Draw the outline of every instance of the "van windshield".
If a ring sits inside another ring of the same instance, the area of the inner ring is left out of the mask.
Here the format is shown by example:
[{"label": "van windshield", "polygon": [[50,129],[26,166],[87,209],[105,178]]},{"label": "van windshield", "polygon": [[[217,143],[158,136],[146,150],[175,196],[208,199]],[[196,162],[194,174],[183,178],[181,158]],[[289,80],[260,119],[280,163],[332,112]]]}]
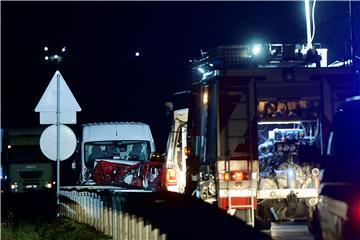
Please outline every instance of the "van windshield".
[{"label": "van windshield", "polygon": [[85,158],[85,164],[88,163],[92,164],[97,159],[125,160],[144,161],[148,160],[150,156],[151,151],[150,146],[150,141],[137,141],[129,140],[127,141],[103,141],[91,142],[85,143],[85,152],[84,150]]}]

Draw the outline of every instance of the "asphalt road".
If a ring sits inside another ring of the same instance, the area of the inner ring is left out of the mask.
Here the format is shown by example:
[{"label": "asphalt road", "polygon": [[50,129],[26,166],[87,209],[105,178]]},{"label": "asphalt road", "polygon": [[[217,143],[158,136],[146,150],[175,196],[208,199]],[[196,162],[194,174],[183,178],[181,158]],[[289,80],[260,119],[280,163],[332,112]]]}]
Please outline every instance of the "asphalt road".
[{"label": "asphalt road", "polygon": [[270,231],[262,231],[267,234],[271,234],[272,239],[275,240],[312,240],[313,236],[308,232],[308,230],[306,222],[288,222],[280,224],[276,223],[272,223],[272,225]]}]

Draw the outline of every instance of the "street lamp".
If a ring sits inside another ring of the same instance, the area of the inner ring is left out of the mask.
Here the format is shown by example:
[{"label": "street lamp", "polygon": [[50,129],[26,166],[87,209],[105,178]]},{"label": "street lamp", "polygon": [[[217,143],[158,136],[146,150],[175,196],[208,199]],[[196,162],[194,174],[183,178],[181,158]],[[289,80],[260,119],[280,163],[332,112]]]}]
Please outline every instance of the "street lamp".
[{"label": "street lamp", "polygon": [[55,51],[57,50],[53,51],[47,46],[45,46],[44,48],[45,54],[45,58],[44,56],[45,61],[50,61],[55,64],[58,64],[63,61],[64,56],[65,58],[65,53],[67,49],[66,48],[65,46],[60,49],[61,50]]}]

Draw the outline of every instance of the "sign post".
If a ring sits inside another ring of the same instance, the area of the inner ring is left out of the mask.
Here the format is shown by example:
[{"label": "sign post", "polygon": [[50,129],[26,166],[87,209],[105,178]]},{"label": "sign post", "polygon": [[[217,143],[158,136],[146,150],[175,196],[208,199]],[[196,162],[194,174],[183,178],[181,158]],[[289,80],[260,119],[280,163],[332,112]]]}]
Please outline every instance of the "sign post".
[{"label": "sign post", "polygon": [[56,87],[57,93],[57,107],[56,111],[57,119],[56,124],[57,130],[56,139],[57,137],[56,144],[57,144],[56,151],[56,155],[57,175],[56,194],[57,204],[57,217],[59,214],[59,206],[60,202],[59,202],[60,182],[60,71],[59,74],[56,74],[55,72],[57,79],[57,89]]},{"label": "sign post", "polygon": [[[81,111],[80,107],[59,71],[56,71],[53,77],[35,109],[35,112],[40,112],[40,124],[51,124],[55,124],[56,128],[56,148],[56,154],[54,154],[54,145],[52,142],[54,139],[54,125],[51,126],[46,129],[41,136],[40,141],[40,147],[45,156],[52,160],[56,160],[57,172],[56,190],[57,202],[57,211],[59,210],[60,175],[60,160],[64,160],[71,156],[76,147],[76,138],[71,129],[61,124],[76,124],[76,112]],[[67,142],[61,141],[65,139]],[[59,216],[59,211],[56,215]],[[66,154],[62,154],[63,151]]]}]

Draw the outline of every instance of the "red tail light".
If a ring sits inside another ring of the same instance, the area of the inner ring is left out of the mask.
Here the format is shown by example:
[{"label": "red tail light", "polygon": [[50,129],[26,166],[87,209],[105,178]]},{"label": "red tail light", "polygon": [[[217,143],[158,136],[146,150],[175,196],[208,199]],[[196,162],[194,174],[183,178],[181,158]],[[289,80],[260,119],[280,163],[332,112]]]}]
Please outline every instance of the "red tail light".
[{"label": "red tail light", "polygon": [[220,180],[229,181],[238,181],[249,180],[249,172],[247,171],[233,171],[231,172],[225,172],[224,174],[220,174],[219,177]]},{"label": "red tail light", "polygon": [[356,202],[358,203],[354,204],[354,206],[350,206],[350,214],[353,216],[349,216],[358,222],[360,221],[360,202]]},{"label": "red tail light", "polygon": [[232,175],[232,180],[234,181],[238,181],[249,180],[249,172],[247,171],[240,171],[238,172],[233,172]]},{"label": "red tail light", "polygon": [[174,169],[166,169],[166,186],[175,186],[177,185],[176,172]]}]

